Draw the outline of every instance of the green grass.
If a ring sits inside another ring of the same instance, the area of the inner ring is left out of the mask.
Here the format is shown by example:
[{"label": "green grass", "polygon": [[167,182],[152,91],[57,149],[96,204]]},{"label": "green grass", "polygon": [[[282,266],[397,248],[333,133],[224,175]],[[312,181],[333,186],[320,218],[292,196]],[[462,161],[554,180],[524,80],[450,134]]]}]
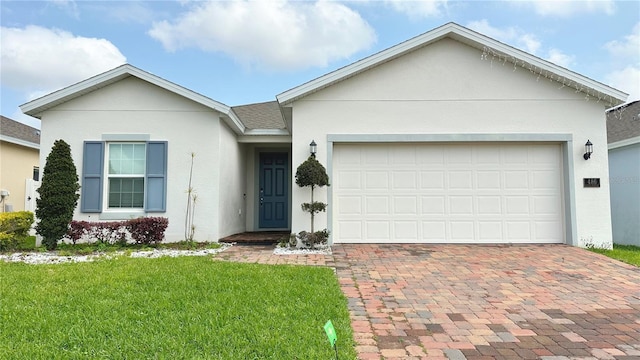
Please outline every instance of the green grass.
[{"label": "green grass", "polygon": [[345,298],[331,269],[322,267],[282,266],[217,262],[205,257],[191,257],[144,259],[118,258],[87,263],[49,265],[29,265],[22,263],[0,263],[0,359],[82,359],[87,358],[126,359],[332,359],[334,355],[322,328],[330,318],[337,330],[340,359],[356,359]]},{"label": "green grass", "polygon": [[640,267],[640,247],[629,245],[622,245],[614,244],[613,249],[611,250],[607,250],[595,248],[590,249],[591,251],[602,254],[611,258],[619,260],[629,264],[635,265]]}]

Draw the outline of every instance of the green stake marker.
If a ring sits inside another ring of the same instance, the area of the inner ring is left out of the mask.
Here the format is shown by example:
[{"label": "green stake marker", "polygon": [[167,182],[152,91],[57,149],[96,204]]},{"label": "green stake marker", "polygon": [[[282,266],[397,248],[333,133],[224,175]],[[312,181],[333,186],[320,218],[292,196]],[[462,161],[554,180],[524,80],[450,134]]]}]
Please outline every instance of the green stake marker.
[{"label": "green stake marker", "polygon": [[331,320],[328,320],[324,327],[325,332],[331,345],[334,349],[336,354],[336,359],[338,359],[338,355],[336,343],[337,341],[337,335]]},{"label": "green stake marker", "polygon": [[331,321],[332,320],[328,320],[324,327],[325,332],[332,347],[335,346],[337,340],[337,336],[333,325]]}]

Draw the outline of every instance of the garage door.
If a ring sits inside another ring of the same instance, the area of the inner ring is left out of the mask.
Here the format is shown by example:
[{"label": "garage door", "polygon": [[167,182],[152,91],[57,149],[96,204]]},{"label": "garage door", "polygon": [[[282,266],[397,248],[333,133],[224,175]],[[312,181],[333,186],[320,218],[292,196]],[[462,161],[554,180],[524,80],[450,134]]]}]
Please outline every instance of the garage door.
[{"label": "garage door", "polygon": [[487,143],[459,143],[397,144],[382,143],[378,144],[335,144],[333,154],[333,242],[349,243],[564,243],[561,145],[557,144]]}]

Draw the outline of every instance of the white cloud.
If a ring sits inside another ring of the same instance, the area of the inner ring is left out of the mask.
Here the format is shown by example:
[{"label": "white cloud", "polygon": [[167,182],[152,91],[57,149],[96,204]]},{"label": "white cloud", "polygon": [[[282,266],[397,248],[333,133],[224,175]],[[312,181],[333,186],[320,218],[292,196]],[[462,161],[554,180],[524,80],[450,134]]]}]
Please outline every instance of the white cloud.
[{"label": "white cloud", "polygon": [[622,41],[616,40],[611,41],[605,44],[605,49],[607,49],[612,56],[617,57],[632,58],[636,58],[637,61],[640,56],[640,22],[633,27],[631,34],[625,36]]},{"label": "white cloud", "polygon": [[622,40],[614,40],[607,43],[604,46],[608,51],[611,57],[611,67],[614,69],[605,76],[605,80],[608,84],[625,92],[629,93],[629,101],[640,100],[640,23],[637,23],[628,35],[624,36]]},{"label": "white cloud", "polygon": [[1,62],[0,72],[2,85],[11,88],[28,93],[29,98],[69,85],[100,73],[125,63],[126,59],[114,45],[109,40],[75,36],[69,32],[57,29],[49,29],[37,26],[28,26],[24,28],[18,28],[0,27],[0,33],[3,39],[0,44]]},{"label": "white cloud", "polygon": [[59,8],[68,12],[70,16],[71,16],[76,19],[79,19],[80,13],[77,5],[75,1],[73,0],[47,0],[55,6]]},{"label": "white cloud", "polygon": [[609,15],[615,14],[615,2],[612,0],[536,0],[530,1],[510,0],[515,4],[521,6],[523,5],[532,7],[537,14],[544,16],[550,16],[567,17],[581,13],[599,13]]},{"label": "white cloud", "polygon": [[548,50],[544,49],[540,40],[533,34],[524,32],[523,30],[516,27],[497,28],[492,26],[485,18],[484,20],[469,22],[468,27],[485,35],[497,40],[516,47],[534,55],[544,57],[541,53],[547,53],[546,60],[563,67],[568,68],[575,62],[575,56],[566,54],[558,49],[552,48]]},{"label": "white cloud", "polygon": [[404,14],[413,19],[438,16],[442,14],[442,8],[446,9],[448,0],[427,0],[419,1],[397,0],[385,0],[385,3],[392,7],[396,11]]},{"label": "white cloud", "polygon": [[515,27],[500,28],[494,27],[489,24],[488,20],[485,19],[468,23],[467,27],[480,33],[492,38],[508,44],[514,45],[532,54],[536,54],[540,48],[541,44],[535,35],[527,33],[520,29]]},{"label": "white cloud", "polygon": [[625,69],[614,71],[606,75],[605,81],[611,86],[621,90],[629,94],[628,101],[640,100],[640,67],[628,66]]},{"label": "white cloud", "polygon": [[194,3],[188,11],[180,15],[173,21],[156,22],[148,32],[150,36],[161,42],[165,49],[169,51],[192,47],[209,52],[223,52],[241,63],[250,66],[256,65],[265,69],[294,70],[315,66],[324,66],[334,60],[347,58],[357,52],[369,48],[376,40],[375,31],[358,13],[339,3],[325,1],[309,2],[292,2],[282,0],[278,1],[245,1]]},{"label": "white cloud", "polygon": [[568,68],[573,64],[575,60],[575,56],[564,54],[561,50],[555,49],[550,49],[548,55],[547,60],[555,64],[563,67]]}]

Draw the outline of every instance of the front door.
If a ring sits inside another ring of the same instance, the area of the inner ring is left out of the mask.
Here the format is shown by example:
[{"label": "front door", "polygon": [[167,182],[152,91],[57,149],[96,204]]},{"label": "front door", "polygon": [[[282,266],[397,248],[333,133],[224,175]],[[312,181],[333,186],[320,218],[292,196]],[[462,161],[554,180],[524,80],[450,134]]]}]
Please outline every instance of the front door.
[{"label": "front door", "polygon": [[279,228],[284,229],[288,228],[288,153],[260,153],[259,188],[259,228]]}]

